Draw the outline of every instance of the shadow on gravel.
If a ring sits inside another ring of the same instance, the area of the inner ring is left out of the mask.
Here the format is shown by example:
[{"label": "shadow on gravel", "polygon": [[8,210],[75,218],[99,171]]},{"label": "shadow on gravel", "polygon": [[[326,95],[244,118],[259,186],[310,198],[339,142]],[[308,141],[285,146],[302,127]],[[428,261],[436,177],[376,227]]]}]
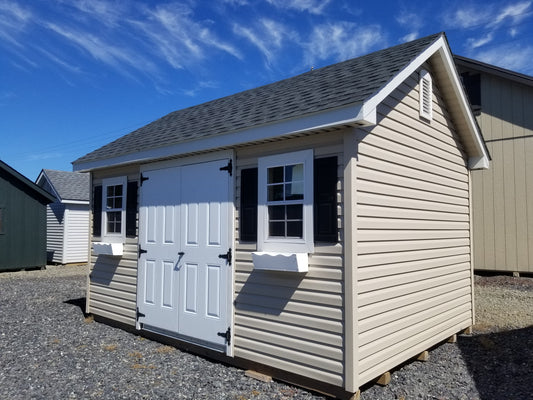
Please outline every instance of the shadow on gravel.
[{"label": "shadow on gravel", "polygon": [[86,298],[84,297],[76,299],[72,299],[64,301],[64,304],[68,304],[73,305],[79,307],[85,318],[89,315],[85,313],[86,307]]},{"label": "shadow on gravel", "polygon": [[457,342],[480,395],[480,400],[497,399],[533,399],[533,325],[526,328],[496,333],[478,334],[471,336],[461,336]]}]

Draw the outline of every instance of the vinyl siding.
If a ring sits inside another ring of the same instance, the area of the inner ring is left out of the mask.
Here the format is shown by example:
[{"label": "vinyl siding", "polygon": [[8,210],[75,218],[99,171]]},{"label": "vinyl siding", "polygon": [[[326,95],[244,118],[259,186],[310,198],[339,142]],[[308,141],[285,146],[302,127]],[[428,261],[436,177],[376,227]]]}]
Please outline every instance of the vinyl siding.
[{"label": "vinyl siding", "polygon": [[69,263],[88,262],[89,231],[89,214],[88,205],[77,205],[69,204],[65,212],[64,247],[63,263]]},{"label": "vinyl siding", "polygon": [[490,169],[472,172],[473,196],[474,250],[475,269],[482,270],[533,273],[533,158],[529,155],[533,154],[533,114],[530,109],[533,102],[533,87],[486,73],[481,73],[481,113],[477,118],[492,158]]},{"label": "vinyl siding", "polygon": [[[88,312],[132,326],[136,324],[136,300],[137,278],[138,242],[137,238],[126,238],[124,246],[124,252],[122,257],[96,256],[91,245],[90,269],[88,291]],[[139,174],[138,166],[129,168],[115,169],[97,175],[93,173],[93,187],[102,183],[102,179],[115,176],[127,176],[129,181],[138,180]],[[101,242],[101,237],[92,237],[93,242]],[[89,224],[92,230],[92,211]]]},{"label": "vinyl siding", "polygon": [[343,250],[341,244],[323,245],[315,244],[315,251],[309,258],[309,271],[304,274],[268,271],[254,271],[251,253],[256,250],[256,243],[239,243],[240,170],[244,168],[257,167],[257,156],[314,148],[314,157],[336,155],[338,159],[338,218],[339,236],[342,236],[342,165],[343,159],[342,132],[322,134],[240,149],[236,154],[236,244],[234,352],[235,356],[343,387],[344,380],[344,348],[343,301]]},{"label": "vinyl siding", "polygon": [[48,261],[56,263],[63,263],[63,239],[64,233],[65,211],[65,205],[59,202],[55,202],[48,205],[46,209],[47,219],[47,246]]},{"label": "vinyl siding", "polygon": [[470,256],[469,176],[464,155],[434,79],[433,104],[433,120],[429,123],[419,118],[418,103],[418,74],[413,74],[378,107],[378,125],[358,132],[359,139],[356,189],[357,207],[356,225],[357,231],[356,334],[357,384],[360,386],[462,329],[472,325],[471,269]]}]

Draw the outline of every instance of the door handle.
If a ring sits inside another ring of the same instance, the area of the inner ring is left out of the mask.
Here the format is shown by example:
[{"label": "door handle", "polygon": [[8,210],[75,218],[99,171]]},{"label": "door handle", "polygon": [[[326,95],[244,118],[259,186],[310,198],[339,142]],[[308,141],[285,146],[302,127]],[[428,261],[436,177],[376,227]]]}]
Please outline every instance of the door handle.
[{"label": "door handle", "polygon": [[181,251],[182,252],[178,252],[178,256],[181,257],[185,254],[185,253]]}]

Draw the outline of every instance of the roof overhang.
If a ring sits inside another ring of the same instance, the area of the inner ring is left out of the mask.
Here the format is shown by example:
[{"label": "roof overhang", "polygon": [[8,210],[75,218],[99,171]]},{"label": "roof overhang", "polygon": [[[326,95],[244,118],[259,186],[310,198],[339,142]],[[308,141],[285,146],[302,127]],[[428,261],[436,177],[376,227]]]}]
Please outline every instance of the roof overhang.
[{"label": "roof overhang", "polygon": [[83,172],[113,166],[141,163],[188,154],[233,147],[247,143],[259,142],[278,138],[289,137],[307,132],[326,130],[342,126],[368,126],[376,123],[376,115],[375,110],[366,113],[361,104],[350,105],[313,114],[309,114],[302,117],[259,126],[209,137],[194,140],[184,141],[168,146],[144,150],[107,159],[83,162],[73,164],[74,171]]}]

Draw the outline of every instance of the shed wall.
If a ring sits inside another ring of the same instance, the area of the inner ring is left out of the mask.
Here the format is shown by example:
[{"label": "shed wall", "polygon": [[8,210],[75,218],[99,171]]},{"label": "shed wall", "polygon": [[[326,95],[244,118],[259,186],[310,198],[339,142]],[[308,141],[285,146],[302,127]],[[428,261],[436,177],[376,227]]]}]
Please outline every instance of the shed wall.
[{"label": "shed wall", "polygon": [[253,270],[252,254],[257,248],[256,243],[246,243],[239,240],[238,221],[240,198],[240,175],[243,168],[256,167],[259,156],[313,148],[315,157],[336,155],[338,160],[338,212],[339,236],[342,236],[342,165],[343,159],[342,132],[324,134],[243,148],[237,151],[236,194],[237,219],[236,223],[235,320],[234,355],[246,359],[342,387],[344,383],[344,374],[343,275],[343,248],[341,244],[323,245],[315,243],[315,251],[309,258],[309,271],[304,274]]},{"label": "shed wall", "polygon": [[490,170],[472,171],[473,195],[475,269],[483,270],[533,273],[533,158],[533,87],[485,73],[481,73],[481,113],[477,118],[492,158]]},{"label": "shed wall", "polygon": [[46,265],[46,205],[40,202],[28,192],[24,184],[20,184],[18,180],[0,170],[0,207],[2,211],[2,233],[0,233],[0,270],[40,267]]},{"label": "shed wall", "polygon": [[378,107],[378,126],[359,130],[359,140],[357,178],[357,270],[356,297],[357,313],[356,366],[357,384],[360,386],[433,345],[473,323],[471,284],[469,194],[469,174],[464,156],[434,79],[433,106],[433,120],[429,123],[419,117],[418,73],[414,73]]},{"label": "shed wall", "polygon": [[[91,232],[92,240],[90,258],[90,269],[87,299],[87,311],[94,314],[135,327],[136,317],[136,286],[137,280],[138,242],[137,238],[127,238],[124,247],[124,253],[122,257],[98,256],[94,254],[92,243],[101,241],[101,237],[93,237]],[[102,184],[102,179],[114,176],[127,176],[128,181],[137,181],[139,177],[139,167],[116,168],[112,171],[93,173],[93,187]],[[93,212],[90,212],[90,226],[92,231]]]},{"label": "shed wall", "polygon": [[47,255],[48,261],[59,263],[63,263],[63,247],[64,233],[65,211],[65,205],[59,202],[55,202],[47,205]]}]

